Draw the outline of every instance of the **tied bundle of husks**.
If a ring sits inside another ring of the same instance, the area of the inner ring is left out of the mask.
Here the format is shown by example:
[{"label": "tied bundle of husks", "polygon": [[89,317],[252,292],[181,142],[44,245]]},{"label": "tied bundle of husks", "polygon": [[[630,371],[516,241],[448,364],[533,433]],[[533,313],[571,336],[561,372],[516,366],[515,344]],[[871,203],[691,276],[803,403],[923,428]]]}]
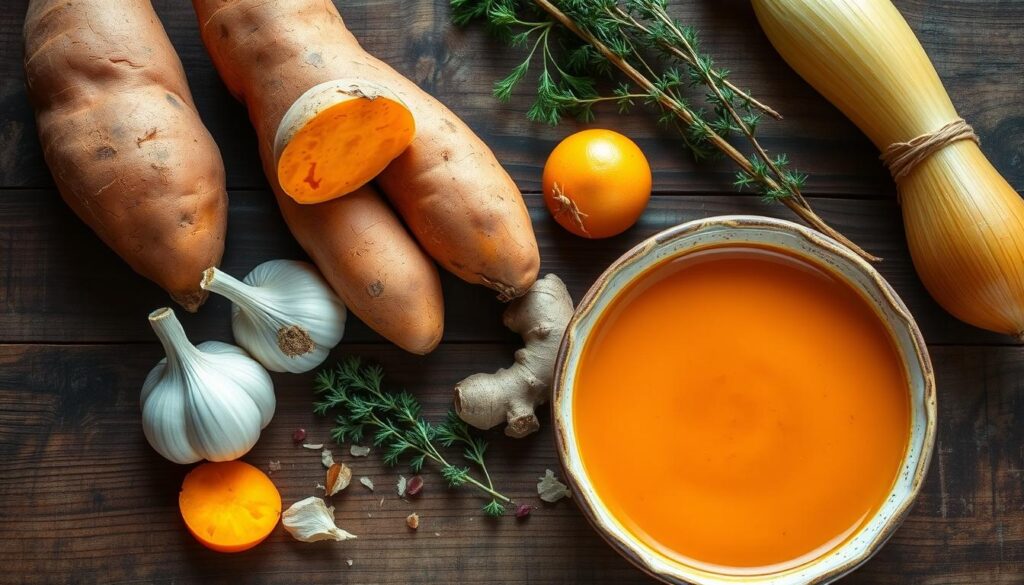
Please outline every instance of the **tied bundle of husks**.
[{"label": "tied bundle of husks", "polygon": [[806,80],[855,122],[879,149],[898,186],[909,247],[919,276],[935,299],[952,314],[967,323],[1024,339],[1024,201],[983,155],[974,131],[957,113],[934,68],[906,21],[889,0],[753,0],[754,9],[771,42],[787,61]]},{"label": "tied bundle of husks", "polygon": [[188,311],[196,311],[208,294],[198,286],[204,269],[219,264],[224,248],[227,208],[224,170],[219,150],[198,116],[179,60],[148,0],[77,0],[31,0],[24,25],[26,78],[46,159],[62,197],[83,221],[137,272],[161,286]]}]

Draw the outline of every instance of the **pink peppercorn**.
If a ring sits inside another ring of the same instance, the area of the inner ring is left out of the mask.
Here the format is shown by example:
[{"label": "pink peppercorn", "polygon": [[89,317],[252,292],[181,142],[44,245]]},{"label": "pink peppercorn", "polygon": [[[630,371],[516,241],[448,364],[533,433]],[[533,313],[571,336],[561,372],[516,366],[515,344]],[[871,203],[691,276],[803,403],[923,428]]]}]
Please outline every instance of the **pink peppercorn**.
[{"label": "pink peppercorn", "polygon": [[413,496],[417,495],[421,491],[424,486],[424,481],[421,476],[417,476],[411,477],[407,484],[406,494]]},{"label": "pink peppercorn", "polygon": [[528,517],[534,508],[535,507],[525,503],[517,505],[515,512],[515,517],[520,519]]}]

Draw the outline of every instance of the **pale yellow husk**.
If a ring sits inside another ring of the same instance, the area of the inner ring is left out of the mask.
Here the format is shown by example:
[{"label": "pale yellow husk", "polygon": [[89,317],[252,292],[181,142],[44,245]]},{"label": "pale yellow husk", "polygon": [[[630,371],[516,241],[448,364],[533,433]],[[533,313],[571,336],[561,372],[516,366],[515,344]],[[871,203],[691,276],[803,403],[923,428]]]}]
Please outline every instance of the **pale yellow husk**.
[{"label": "pale yellow husk", "polygon": [[[1021,338],[1024,333],[1024,200],[994,168],[974,141],[958,141],[933,154],[898,182],[908,243],[917,272],[932,295],[945,309],[966,323]],[[794,69],[861,128],[880,150],[934,131],[959,117],[931,62],[903,17],[889,0],[752,0],[758,19],[774,46]]]}]

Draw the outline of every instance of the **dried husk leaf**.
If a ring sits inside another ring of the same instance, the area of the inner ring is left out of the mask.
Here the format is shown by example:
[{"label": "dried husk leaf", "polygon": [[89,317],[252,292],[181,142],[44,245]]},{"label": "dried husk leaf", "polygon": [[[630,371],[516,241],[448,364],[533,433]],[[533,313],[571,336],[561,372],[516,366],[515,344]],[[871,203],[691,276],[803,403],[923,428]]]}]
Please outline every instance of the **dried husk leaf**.
[{"label": "dried husk leaf", "polygon": [[356,536],[341,529],[335,524],[333,507],[328,507],[322,498],[310,497],[292,504],[282,515],[282,524],[292,537],[302,542],[314,542],[326,540],[342,541],[357,538]]},{"label": "dried husk leaf", "polygon": [[568,487],[556,478],[552,470],[548,469],[543,477],[539,478],[537,489],[538,494],[541,500],[550,503],[556,502],[564,498],[571,497],[571,493]]},{"label": "dried husk leaf", "polygon": [[335,495],[349,486],[352,476],[352,470],[345,464],[336,462],[331,464],[326,474],[325,490],[327,495],[331,496]]},{"label": "dried husk leaf", "polygon": [[334,461],[332,451],[328,449],[324,449],[321,453],[321,461],[325,468],[330,468]]}]

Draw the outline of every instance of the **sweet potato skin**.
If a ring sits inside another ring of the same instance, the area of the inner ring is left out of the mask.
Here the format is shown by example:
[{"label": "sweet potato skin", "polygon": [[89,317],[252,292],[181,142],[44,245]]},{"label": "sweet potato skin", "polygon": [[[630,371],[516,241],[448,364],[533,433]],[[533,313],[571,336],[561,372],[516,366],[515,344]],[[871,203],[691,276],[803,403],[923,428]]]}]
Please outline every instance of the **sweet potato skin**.
[{"label": "sweet potato skin", "polygon": [[352,193],[320,204],[300,204],[283,195],[278,197],[283,216],[298,241],[351,311],[370,327],[406,351],[422,355],[434,350],[442,338],[444,310],[439,278],[435,267],[405,230],[398,218],[372,186],[367,185]]},{"label": "sweet potato skin", "polygon": [[[339,198],[318,204],[299,204],[283,192],[277,177],[274,150],[275,134],[286,111],[308,88],[334,77],[311,79],[289,73],[289,64],[274,32],[255,19],[247,3],[227,1],[195,2],[204,44],[228,89],[245,104],[257,133],[264,169],[291,232],[351,311],[371,328],[403,349],[416,354],[427,354],[437,346],[443,333],[444,306],[437,267],[410,236],[399,219],[371,185]],[[272,76],[239,67],[239,63],[263,63],[258,68],[273,72]],[[282,5],[281,18],[291,19],[291,10]]]},{"label": "sweet potato skin", "polygon": [[207,297],[199,286],[203,270],[219,264],[224,249],[227,209],[224,169],[219,150],[198,116],[180,61],[148,0],[30,0],[24,28],[26,80],[34,107],[43,151],[62,197],[81,219],[137,272],[158,284],[187,309],[194,312]]},{"label": "sweet potato skin", "polygon": [[412,111],[417,123],[417,135],[411,146],[378,177],[378,183],[424,248],[447,269],[467,281],[491,286],[508,299],[524,293],[535,282],[539,266],[539,253],[528,212],[517,187],[488,148],[454,113],[386,64],[365,52],[347,28],[331,0],[193,0],[207,45],[229,88],[261,113],[253,117],[262,140],[272,137],[281,114],[306,89],[329,79],[348,77],[370,80],[394,91]]}]

